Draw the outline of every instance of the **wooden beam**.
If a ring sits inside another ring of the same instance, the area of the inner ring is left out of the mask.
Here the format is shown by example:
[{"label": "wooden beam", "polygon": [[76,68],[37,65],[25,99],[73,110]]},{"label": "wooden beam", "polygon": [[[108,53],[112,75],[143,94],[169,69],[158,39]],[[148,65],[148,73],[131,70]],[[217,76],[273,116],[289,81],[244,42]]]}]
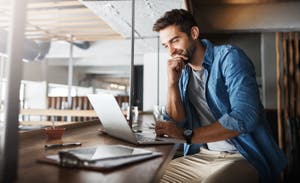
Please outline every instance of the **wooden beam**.
[{"label": "wooden beam", "polygon": [[[19,124],[23,126],[52,126],[52,122],[50,121],[20,121]],[[60,126],[62,125],[73,124],[77,122],[73,122],[57,121],[53,121],[55,122],[55,126]]]},{"label": "wooden beam", "polygon": [[[80,2],[74,0],[70,1],[64,0],[66,1],[55,1],[43,2],[29,3],[28,7],[26,32],[25,35],[28,39],[37,40],[68,40],[68,35],[73,35],[75,38],[75,40],[88,41],[94,41],[102,39],[108,40],[109,39],[123,39],[121,35],[113,30],[109,25],[100,18],[92,13],[89,9],[84,6],[82,8]],[[8,31],[8,29],[10,22],[10,12],[7,4],[5,7],[1,7],[3,11],[2,14],[0,11],[0,28],[4,29]]]},{"label": "wooden beam", "polygon": [[[110,27],[58,27],[60,28],[55,27],[53,28],[48,28],[47,31],[52,32],[58,32],[62,31],[71,32],[90,32],[102,32],[112,31],[114,33],[116,32],[111,29]],[[41,31],[35,28],[37,27],[32,26],[27,26],[26,29],[27,32],[30,32]]]},{"label": "wooden beam", "polygon": [[37,10],[31,10],[28,12],[28,16],[41,15],[45,15],[45,14],[49,15],[53,14],[52,15],[56,14],[57,16],[68,15],[77,14],[75,15],[82,14],[90,14],[92,13],[88,8],[84,7],[85,8],[79,8],[63,9],[53,9]]},{"label": "wooden beam", "polygon": [[41,116],[65,116],[82,117],[97,117],[97,116],[94,110],[68,110],[50,109],[21,109],[20,114],[21,115]]},{"label": "wooden beam", "polygon": [[32,30],[26,31],[25,35],[35,35],[48,33],[49,34],[75,34],[86,35],[84,34],[90,35],[88,34],[95,35],[100,35],[115,34],[113,33],[118,34],[108,29],[102,29],[84,30],[80,30],[82,29],[76,30],[78,29],[73,30],[69,29],[69,30],[60,29],[56,30],[51,30],[47,29],[49,30]]},{"label": "wooden beam", "polygon": [[63,25],[43,25],[41,26],[37,24],[38,25],[29,25],[27,26],[40,27],[40,29],[46,29],[44,30],[53,29],[58,29],[73,28],[71,29],[75,28],[74,29],[83,27],[90,28],[95,27],[100,28],[103,26],[96,24],[92,24],[89,23],[85,24],[79,24],[81,25],[72,24],[61,26]]},{"label": "wooden beam", "polygon": [[124,38],[118,35],[114,35],[110,36],[93,36],[95,37],[89,36],[79,36],[75,37],[75,40],[82,41],[91,41],[106,40],[117,40],[124,39]]},{"label": "wooden beam", "polygon": [[[98,34],[100,35],[85,35],[87,36],[81,35],[72,35],[74,36],[74,40],[79,41],[89,41],[106,40],[116,40],[125,39],[121,36],[116,34],[117,35],[104,35]],[[67,40],[69,39],[67,35],[52,35],[46,34],[44,35],[30,35],[26,36],[26,38],[36,40]]]},{"label": "wooden beam", "polygon": [[61,24],[78,23],[83,23],[90,22],[95,23],[101,25],[108,25],[105,22],[98,18],[94,17],[94,18],[76,19],[74,17],[71,19],[64,19],[57,17],[59,18],[53,19],[48,19],[48,18],[36,20],[31,19],[27,19],[27,22],[29,22],[33,24],[42,24],[40,25],[47,24],[56,24],[60,23]]},{"label": "wooden beam", "polygon": [[32,25],[37,25],[41,27],[46,25],[50,27],[52,26],[55,27],[61,27],[74,26],[78,26],[83,27],[87,25],[106,26],[108,25],[103,22],[98,20],[96,20],[91,21],[83,21],[77,22],[79,21],[69,22],[54,22],[56,21],[48,22],[50,21],[42,22],[34,22],[30,21],[27,23],[30,23]]},{"label": "wooden beam", "polygon": [[74,6],[78,6],[83,5],[78,1],[63,1],[59,2],[49,2],[33,3],[29,3],[28,6],[29,9],[40,8],[58,8]]},{"label": "wooden beam", "polygon": [[[65,16],[56,16],[52,15],[40,16],[32,16],[28,17],[28,20],[31,21],[63,21],[61,22],[68,21],[77,21],[92,20],[96,20],[103,21],[103,20],[96,16],[92,14],[86,14],[82,15],[75,15],[69,16],[71,15]],[[0,20],[3,19],[5,20],[9,18],[4,18],[0,17]]]},{"label": "wooden beam", "polygon": [[45,33],[45,31],[38,30],[36,31],[32,32],[34,31],[26,31],[25,33],[26,37],[28,35],[44,35]]}]

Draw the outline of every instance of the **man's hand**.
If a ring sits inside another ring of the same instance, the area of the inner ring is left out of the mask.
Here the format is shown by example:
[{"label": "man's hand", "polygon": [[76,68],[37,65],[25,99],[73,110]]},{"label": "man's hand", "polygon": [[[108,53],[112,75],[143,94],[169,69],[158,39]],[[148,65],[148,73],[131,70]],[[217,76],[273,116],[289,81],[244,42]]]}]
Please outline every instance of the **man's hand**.
[{"label": "man's hand", "polygon": [[183,69],[188,58],[186,56],[179,54],[177,54],[173,56],[168,60],[168,66],[167,64],[168,72],[168,78],[169,86],[176,84],[178,84],[179,79],[181,75],[182,69]]},{"label": "man's hand", "polygon": [[185,66],[185,65],[188,61],[188,55],[186,51],[178,49],[177,49],[172,52],[171,57],[168,61],[167,69],[168,75],[168,88],[167,105],[166,109],[169,116],[173,118],[174,120],[178,121],[182,121],[184,118],[184,110],[180,96],[180,90],[179,92],[178,82],[181,76],[182,72],[182,70]]},{"label": "man's hand", "polygon": [[172,138],[183,139],[184,139],[183,134],[183,129],[182,129],[178,127],[172,122],[168,121],[169,122],[156,122],[155,131],[158,137],[159,136],[165,136],[165,135]]}]

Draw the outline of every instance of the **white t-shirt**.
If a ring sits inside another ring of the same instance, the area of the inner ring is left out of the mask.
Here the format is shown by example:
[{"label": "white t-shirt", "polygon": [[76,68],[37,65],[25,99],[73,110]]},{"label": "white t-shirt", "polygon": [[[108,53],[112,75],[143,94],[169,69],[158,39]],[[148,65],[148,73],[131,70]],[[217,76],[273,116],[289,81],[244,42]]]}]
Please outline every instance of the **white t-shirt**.
[{"label": "white t-shirt", "polygon": [[[189,99],[195,108],[199,116],[200,121],[202,126],[205,126],[211,124],[216,121],[207,103],[206,96],[205,97],[206,85],[207,77],[208,73],[207,70],[202,67],[202,69],[197,71],[193,70],[191,75],[190,78],[188,87],[189,93]],[[223,141],[219,141],[207,143],[207,146],[209,150],[218,151],[227,151],[229,152],[236,151],[236,148],[227,140],[221,140]]]}]

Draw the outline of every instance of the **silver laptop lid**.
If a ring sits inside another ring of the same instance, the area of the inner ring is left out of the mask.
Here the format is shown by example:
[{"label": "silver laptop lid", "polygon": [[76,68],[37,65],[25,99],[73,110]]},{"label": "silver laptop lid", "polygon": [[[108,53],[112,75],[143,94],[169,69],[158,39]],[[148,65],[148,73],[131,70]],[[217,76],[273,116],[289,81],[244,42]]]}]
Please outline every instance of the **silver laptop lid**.
[{"label": "silver laptop lid", "polygon": [[135,135],[130,128],[114,96],[110,94],[89,94],[87,95],[95,111],[105,130],[108,134],[117,138],[125,140],[136,144],[137,142]]}]

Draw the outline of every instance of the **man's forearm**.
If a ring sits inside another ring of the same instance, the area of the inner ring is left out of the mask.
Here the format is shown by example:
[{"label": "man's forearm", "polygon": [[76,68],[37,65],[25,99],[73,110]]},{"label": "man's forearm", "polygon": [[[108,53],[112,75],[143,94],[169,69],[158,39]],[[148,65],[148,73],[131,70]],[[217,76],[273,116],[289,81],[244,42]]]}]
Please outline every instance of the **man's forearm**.
[{"label": "man's forearm", "polygon": [[168,87],[168,92],[167,105],[166,109],[169,116],[175,120],[178,121],[182,121],[184,118],[184,110],[182,102],[180,97],[180,93],[179,90],[178,85],[172,85]]},{"label": "man's forearm", "polygon": [[231,130],[229,130],[223,127],[219,122],[215,122],[215,123],[195,129],[194,130],[194,135],[192,139],[192,143],[202,143],[213,142],[221,140],[225,140],[239,135],[239,132]]}]

